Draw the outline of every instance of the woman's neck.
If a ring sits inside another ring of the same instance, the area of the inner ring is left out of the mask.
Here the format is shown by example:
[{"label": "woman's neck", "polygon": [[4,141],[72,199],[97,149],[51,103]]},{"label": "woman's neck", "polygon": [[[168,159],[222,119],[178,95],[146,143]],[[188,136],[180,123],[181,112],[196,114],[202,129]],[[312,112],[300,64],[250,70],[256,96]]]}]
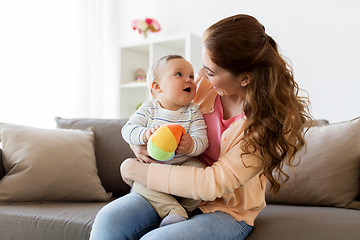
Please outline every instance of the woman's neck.
[{"label": "woman's neck", "polygon": [[223,110],[223,116],[224,120],[226,120],[243,113],[243,98],[236,95],[231,95],[233,96],[220,96],[222,106]]}]

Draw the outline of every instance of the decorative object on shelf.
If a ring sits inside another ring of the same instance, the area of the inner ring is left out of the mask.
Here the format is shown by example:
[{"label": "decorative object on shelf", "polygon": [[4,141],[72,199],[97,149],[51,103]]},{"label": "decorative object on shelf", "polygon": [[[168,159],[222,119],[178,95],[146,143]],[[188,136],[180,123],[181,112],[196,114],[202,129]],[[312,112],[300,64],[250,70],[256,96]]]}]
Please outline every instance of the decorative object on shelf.
[{"label": "decorative object on shelf", "polygon": [[141,68],[140,68],[136,70],[135,73],[135,81],[138,82],[142,82],[146,81],[146,77],[145,70]]},{"label": "decorative object on shelf", "polygon": [[138,30],[139,34],[143,34],[144,38],[147,38],[147,32],[150,31],[154,33],[159,32],[161,29],[160,24],[154,19],[150,18],[147,18],[143,19],[137,19],[133,21],[132,22],[132,27],[134,31],[137,30]]}]

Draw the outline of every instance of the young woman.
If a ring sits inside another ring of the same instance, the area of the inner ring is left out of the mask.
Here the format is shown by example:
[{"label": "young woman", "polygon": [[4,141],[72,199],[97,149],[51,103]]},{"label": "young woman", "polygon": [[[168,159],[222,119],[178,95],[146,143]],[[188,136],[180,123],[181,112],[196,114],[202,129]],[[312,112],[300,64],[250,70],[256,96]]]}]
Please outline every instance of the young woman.
[{"label": "young woman", "polygon": [[282,184],[288,177],[282,170],[283,165],[295,166],[294,156],[304,145],[303,130],[305,124],[310,118],[307,112],[307,100],[298,96],[298,86],[294,80],[291,69],[279,54],[275,41],[265,33],[265,28],[254,18],[247,15],[235,15],[222,20],[209,27],[204,33],[203,42],[203,66],[199,73],[200,77],[197,81],[197,91],[194,102],[198,104],[208,127],[209,148],[199,157],[201,161],[209,166],[204,169],[181,166],[174,166],[151,163],[144,146],[131,146],[138,159],[127,159],[121,167],[122,178],[129,183],[133,181],[139,182],[151,189],[182,197],[204,200],[199,207],[200,211],[188,220],[159,228],[160,218],[148,202],[138,194],[131,193],[114,201],[103,208],[98,214],[94,222],[91,239],[201,239],[245,239],[252,231],[256,217],[265,206],[265,191],[266,179],[270,184],[270,190],[276,194]]}]

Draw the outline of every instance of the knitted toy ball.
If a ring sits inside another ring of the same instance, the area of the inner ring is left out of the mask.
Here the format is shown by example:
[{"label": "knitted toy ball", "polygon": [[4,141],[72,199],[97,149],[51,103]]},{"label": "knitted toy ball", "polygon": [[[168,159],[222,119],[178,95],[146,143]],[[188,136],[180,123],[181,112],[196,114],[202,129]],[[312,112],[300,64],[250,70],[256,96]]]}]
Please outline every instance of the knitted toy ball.
[{"label": "knitted toy ball", "polygon": [[158,128],[151,136],[147,144],[147,150],[150,156],[154,159],[160,161],[166,161],[172,159],[175,155],[175,151],[178,145],[183,134],[186,133],[185,129],[181,126],[177,124],[165,124]]}]

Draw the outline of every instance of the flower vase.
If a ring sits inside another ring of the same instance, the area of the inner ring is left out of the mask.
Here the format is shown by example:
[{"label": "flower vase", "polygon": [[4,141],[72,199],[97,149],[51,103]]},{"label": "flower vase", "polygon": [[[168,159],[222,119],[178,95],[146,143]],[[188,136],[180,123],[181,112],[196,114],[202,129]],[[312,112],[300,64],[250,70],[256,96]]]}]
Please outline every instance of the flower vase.
[{"label": "flower vase", "polygon": [[143,34],[144,39],[147,39],[147,31],[144,31]]}]

